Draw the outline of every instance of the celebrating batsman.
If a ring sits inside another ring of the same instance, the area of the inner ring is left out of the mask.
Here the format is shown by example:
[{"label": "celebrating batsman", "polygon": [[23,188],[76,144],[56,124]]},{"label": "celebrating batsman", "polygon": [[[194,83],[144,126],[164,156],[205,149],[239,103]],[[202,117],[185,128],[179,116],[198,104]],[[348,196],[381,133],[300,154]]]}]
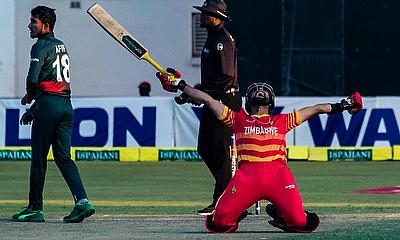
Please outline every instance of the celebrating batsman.
[{"label": "celebrating batsman", "polygon": [[239,221],[245,217],[242,213],[257,201],[265,199],[272,203],[266,206],[267,214],[274,218],[268,223],[287,232],[297,232],[308,233],[314,231],[319,225],[319,218],[317,214],[305,211],[302,202],[295,180],[290,170],[286,165],[287,160],[286,153],[286,142],[285,137],[288,132],[317,114],[329,114],[347,111],[352,115],[362,109],[362,96],[357,92],[337,103],[332,104],[324,103],[311,106],[286,114],[271,115],[275,105],[275,95],[272,87],[265,83],[254,83],[249,86],[246,93],[245,108],[236,113],[219,101],[214,99],[207,94],[188,85],[180,78],[180,73],[172,69],[167,69],[169,73],[174,74],[178,79],[172,82],[167,76],[158,74],[164,89],[169,88],[178,89],[187,94],[192,98],[206,105],[219,120],[228,126],[232,126],[235,134],[239,166],[238,170],[229,183],[225,191],[217,202],[214,214],[207,216],[205,225],[208,231],[214,233],[228,233],[237,231]]}]

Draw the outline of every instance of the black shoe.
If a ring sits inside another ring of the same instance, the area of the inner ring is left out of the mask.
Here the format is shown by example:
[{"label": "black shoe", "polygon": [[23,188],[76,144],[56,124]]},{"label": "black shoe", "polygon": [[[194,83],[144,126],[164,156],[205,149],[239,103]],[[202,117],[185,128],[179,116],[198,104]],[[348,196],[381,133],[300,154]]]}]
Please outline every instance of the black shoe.
[{"label": "black shoe", "polygon": [[215,211],[215,206],[216,205],[212,204],[203,209],[198,210],[195,212],[199,215],[205,216],[212,215]]},{"label": "black shoe", "polygon": [[268,204],[266,207],[266,213],[275,220],[278,218],[276,210],[273,204]]},{"label": "black shoe", "polygon": [[239,215],[237,222],[238,223],[242,220],[247,217],[249,213],[247,212],[249,211],[245,210]]},{"label": "black shoe", "polygon": [[284,223],[273,220],[268,221],[268,223],[275,227],[279,228],[286,232],[297,233],[310,233],[314,231],[318,228],[320,221],[318,215],[314,213],[310,213],[306,211],[305,212],[307,215],[307,219],[306,226],[302,227],[288,226],[287,227]]}]

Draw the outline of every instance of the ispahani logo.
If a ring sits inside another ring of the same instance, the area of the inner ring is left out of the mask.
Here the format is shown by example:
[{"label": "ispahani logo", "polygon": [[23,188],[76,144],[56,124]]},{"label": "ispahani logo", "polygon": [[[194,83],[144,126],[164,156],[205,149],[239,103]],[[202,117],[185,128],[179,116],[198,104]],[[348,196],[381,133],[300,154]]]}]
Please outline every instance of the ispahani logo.
[{"label": "ispahani logo", "polygon": [[0,160],[31,160],[32,156],[31,150],[0,150]]},{"label": "ispahani logo", "polygon": [[336,149],[330,150],[329,148],[328,153],[328,161],[368,161],[372,160],[372,149],[359,150],[347,149],[340,149],[334,150]]},{"label": "ispahani logo", "polygon": [[119,150],[101,150],[97,151],[91,150],[76,150],[75,155],[75,160],[87,160],[91,161],[94,160],[113,161],[119,161],[120,159],[120,154]]},{"label": "ispahani logo", "polygon": [[195,161],[202,161],[202,160],[200,156],[196,150],[164,150],[160,149],[159,152],[159,159],[160,161],[165,160],[176,160]]}]

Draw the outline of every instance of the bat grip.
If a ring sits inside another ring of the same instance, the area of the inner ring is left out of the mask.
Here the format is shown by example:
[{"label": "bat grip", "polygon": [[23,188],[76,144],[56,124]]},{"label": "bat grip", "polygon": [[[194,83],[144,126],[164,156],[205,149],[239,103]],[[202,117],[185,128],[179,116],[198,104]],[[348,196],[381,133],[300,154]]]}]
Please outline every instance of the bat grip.
[{"label": "bat grip", "polygon": [[169,78],[170,78],[172,82],[173,80],[174,82],[175,78],[172,74],[166,72],[162,66],[161,66],[153,59],[147,54],[145,54],[147,55],[142,58],[144,59],[148,62],[155,68],[163,74],[169,76]]}]

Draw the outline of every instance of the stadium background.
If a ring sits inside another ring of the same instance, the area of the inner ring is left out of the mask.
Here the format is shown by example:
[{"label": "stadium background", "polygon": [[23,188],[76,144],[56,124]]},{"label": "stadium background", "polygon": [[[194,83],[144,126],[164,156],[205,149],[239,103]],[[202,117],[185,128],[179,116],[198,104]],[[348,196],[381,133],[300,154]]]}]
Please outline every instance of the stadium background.
[{"label": "stadium background", "polygon": [[[208,203],[213,184],[211,176],[195,151],[199,110],[190,106],[176,107],[170,94],[162,92],[154,76],[155,70],[145,63],[138,61],[106,34],[86,13],[86,9],[96,1],[90,0],[1,0],[0,15],[0,152],[0,165],[0,239],[205,239],[203,218],[192,214],[195,210]],[[268,215],[246,217],[233,239],[399,239],[399,165],[400,153],[399,112],[397,107],[400,103],[398,84],[400,31],[398,27],[400,2],[396,0],[322,0],[241,1],[227,0],[234,20],[226,25],[236,36],[238,45],[241,94],[252,81],[268,81],[274,86],[278,96],[277,110],[286,112],[319,101],[335,101],[357,89],[365,96],[366,110],[357,115],[339,114],[334,117],[322,116],[302,126],[288,136],[290,160],[309,160],[313,161],[289,161],[301,191],[306,208],[321,215],[321,228],[311,235],[282,234],[266,224]],[[9,218],[17,209],[25,204],[28,187],[30,126],[18,126],[18,119],[26,109],[18,103],[24,92],[25,77],[28,69],[30,48],[34,41],[29,38],[27,27],[30,9],[39,4],[48,5],[57,9],[56,35],[65,41],[71,56],[73,98],[75,109],[74,148],[71,153],[75,160],[105,160],[101,161],[78,161],[78,165],[92,201],[96,206],[97,214],[80,225],[62,224],[62,218],[72,204],[69,193],[54,163],[50,160],[46,182],[45,195],[46,224],[40,225],[10,223]],[[186,80],[193,84],[198,83],[200,77],[199,58],[195,50],[205,35],[196,26],[196,12],[191,5],[201,5],[203,0],[98,0],[116,19],[146,45],[152,56],[164,66],[174,66],[183,72]],[[143,79],[152,83],[152,98],[138,98],[138,85]],[[385,194],[355,194],[355,190],[385,188],[392,185]],[[184,159],[190,161],[156,161]]]},{"label": "stadium background", "polygon": [[[243,93],[248,84],[256,80],[264,80],[272,83],[278,95],[293,96],[345,96],[357,88],[365,96],[397,95],[396,83],[399,75],[398,63],[400,32],[394,25],[400,20],[396,12],[400,4],[397,0],[373,0],[369,1],[357,0],[325,0],[256,1],[246,2],[228,0],[233,21],[227,24],[229,29],[236,35],[239,55],[239,75]],[[30,9],[37,4],[47,4],[57,9],[58,19],[55,34],[65,41],[71,55],[73,88],[74,96],[138,96],[137,85],[143,80],[154,81],[154,70],[145,63],[137,61],[99,28],[84,11],[96,1],[89,0],[52,0],[40,1],[2,0],[0,35],[0,77],[2,85],[0,92],[0,97],[20,97],[24,91],[24,79],[27,73],[30,46],[35,42],[29,38],[27,27]],[[152,56],[165,66],[173,66],[179,68],[190,83],[194,84],[199,82],[199,58],[193,49],[201,45],[202,35],[198,32],[198,42],[193,43],[196,18],[192,16],[197,11],[190,6],[202,4],[200,0],[104,0],[98,2],[106,7],[115,18],[145,44]],[[167,96],[153,83],[152,96]]]},{"label": "stadium background", "polygon": [[[233,21],[227,23],[228,27],[236,36],[238,45],[241,92],[253,81],[265,81],[273,84],[278,96],[278,111],[287,112],[318,101],[334,101],[357,89],[366,97],[366,111],[354,116],[319,117],[288,135],[288,145],[315,147],[365,146],[392,147],[400,143],[397,108],[397,90],[394,86],[398,76],[397,60],[399,33],[390,23],[395,22],[397,15],[392,12],[400,4],[396,1],[358,1],[330,0],[322,2],[313,0],[292,1],[254,1],[250,3],[228,1]],[[0,113],[2,124],[0,131],[0,146],[28,146],[30,127],[18,126],[16,121],[26,109],[18,104],[18,98],[24,94],[24,79],[28,68],[29,50],[34,41],[28,38],[27,23],[30,9],[37,4],[49,5],[57,9],[58,19],[55,30],[57,36],[66,42],[72,58],[72,86],[76,117],[73,140],[73,146],[106,147],[192,147],[196,146],[198,119],[201,109],[189,106],[178,108],[172,101],[172,96],[162,91],[154,77],[155,70],[142,61],[138,61],[109,36],[86,14],[86,9],[96,1],[69,1],[65,0],[29,1],[4,0],[0,15],[2,20],[0,46],[0,77],[2,85],[0,89]],[[122,24],[147,46],[152,56],[165,66],[174,66],[182,71],[186,80],[193,84],[199,81],[199,62],[198,49],[204,39],[204,33],[198,27],[198,12],[190,6],[201,4],[201,1],[174,0],[169,2],[158,0],[147,1],[143,0],[107,0],[99,1]],[[145,100],[138,98],[137,86],[143,79],[153,83],[151,98]],[[339,122],[340,128],[330,130],[330,124]],[[294,98],[294,96],[313,96],[313,98]]]}]

